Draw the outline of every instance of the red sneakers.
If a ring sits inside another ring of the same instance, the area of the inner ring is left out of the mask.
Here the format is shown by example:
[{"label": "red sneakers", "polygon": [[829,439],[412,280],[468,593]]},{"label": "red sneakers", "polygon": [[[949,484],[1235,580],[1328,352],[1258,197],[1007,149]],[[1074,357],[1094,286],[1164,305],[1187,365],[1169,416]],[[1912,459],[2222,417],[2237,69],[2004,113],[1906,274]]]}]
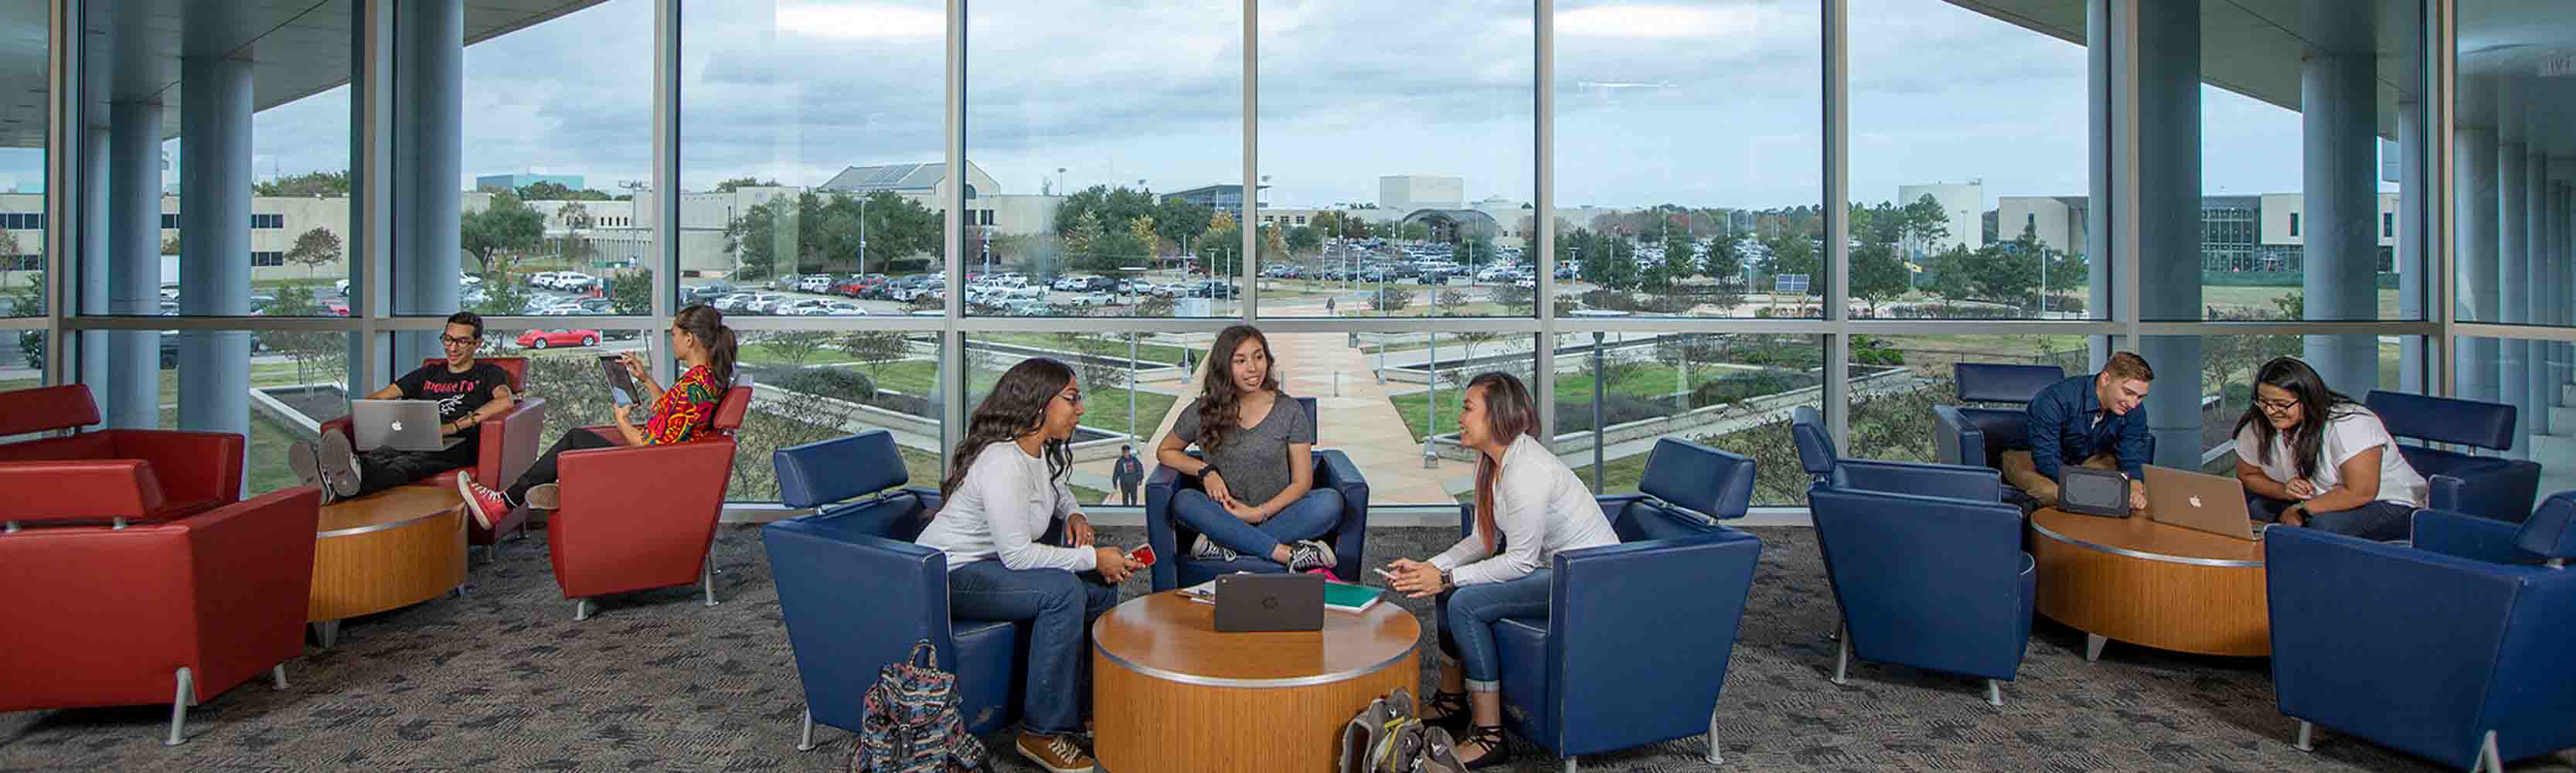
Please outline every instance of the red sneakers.
[{"label": "red sneakers", "polygon": [[468,509],[479,525],[488,530],[510,511],[511,507],[503,493],[484,486],[474,480],[471,475],[459,474],[456,478],[459,490],[465,500]]}]

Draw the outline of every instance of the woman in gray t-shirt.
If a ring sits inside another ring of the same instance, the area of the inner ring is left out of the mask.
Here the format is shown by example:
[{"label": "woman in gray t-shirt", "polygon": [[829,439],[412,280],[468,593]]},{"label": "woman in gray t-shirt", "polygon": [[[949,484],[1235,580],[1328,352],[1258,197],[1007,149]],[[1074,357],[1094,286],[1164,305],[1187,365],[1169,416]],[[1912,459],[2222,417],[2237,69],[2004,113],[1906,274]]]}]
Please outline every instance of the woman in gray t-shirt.
[{"label": "woman in gray t-shirt", "polygon": [[[1221,330],[1210,352],[1201,394],[1185,408],[1157,449],[1158,463],[1199,479],[1201,488],[1176,492],[1170,505],[1173,516],[1201,535],[1189,550],[1193,558],[1230,561],[1243,557],[1264,558],[1295,571],[1334,566],[1337,560],[1328,545],[1317,538],[1337,526],[1344,506],[1338,490],[1314,488],[1310,451],[1316,435],[1314,417],[1280,390],[1267,340],[1255,327],[1240,324]],[[1185,453],[1194,444],[1200,448],[1200,458]]]}]

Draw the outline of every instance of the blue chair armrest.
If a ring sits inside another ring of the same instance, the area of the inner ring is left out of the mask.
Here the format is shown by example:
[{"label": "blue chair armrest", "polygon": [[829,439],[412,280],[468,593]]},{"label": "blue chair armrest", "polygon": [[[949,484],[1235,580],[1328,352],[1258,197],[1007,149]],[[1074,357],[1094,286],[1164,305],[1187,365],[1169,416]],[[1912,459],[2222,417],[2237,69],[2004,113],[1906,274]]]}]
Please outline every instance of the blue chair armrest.
[{"label": "blue chair armrest", "polygon": [[[2280,712],[2460,768],[2471,767],[2485,731],[2499,730],[2504,743],[2522,744],[2501,725],[2555,723],[2557,727],[2520,736],[2564,736],[2571,727],[2571,691],[2526,686],[2567,683],[2569,664],[2559,649],[2537,673],[2527,667],[2517,674],[2500,662],[2521,646],[2564,648],[2569,618],[2576,618],[2576,573],[2480,561],[2308,529],[2272,529],[2264,540],[2273,674]],[[2495,709],[2499,701],[2522,701],[2521,715]],[[2559,637],[2545,643],[2528,640],[2536,632]],[[2523,608],[2536,602],[2555,603],[2556,609]],[[2540,598],[2533,590],[2555,590],[2555,599]]]},{"label": "blue chair armrest", "polygon": [[1337,577],[1350,582],[1361,582],[1368,574],[1365,549],[1370,488],[1360,471],[1344,452],[1330,449],[1313,452],[1314,487],[1337,490],[1343,499],[1343,516],[1333,535],[1333,547],[1337,560],[1334,572]]},{"label": "blue chair armrest", "polygon": [[1763,543],[1751,534],[1724,528],[1706,534],[1563,551],[1554,557],[1547,639],[1548,692],[1558,736],[1550,746],[1563,755],[1589,754],[1707,732],[1707,717],[1717,704]]},{"label": "blue chair armrest", "polygon": [[2001,503],[2003,486],[1998,470],[1980,466],[1845,459],[1839,461],[1833,474],[1833,485],[1842,488]]},{"label": "blue chair armrest", "polygon": [[2537,463],[2518,460],[2498,460],[2499,464],[2472,472],[2464,471],[2457,474],[2432,474],[2428,478],[2430,508],[2466,513],[2509,523],[2520,523],[2528,519],[2537,493],[2541,468]]},{"label": "blue chair armrest", "polygon": [[906,656],[917,641],[928,639],[948,663],[958,654],[950,623],[944,554],[936,550],[868,534],[860,523],[841,523],[826,515],[778,521],[763,527],[763,540],[807,703],[816,721],[849,730],[861,727],[863,693],[875,680],[879,668]]},{"label": "blue chair armrest", "polygon": [[1156,465],[1149,474],[1144,487],[1144,518],[1148,533],[1149,544],[1155,549],[1157,560],[1151,568],[1153,588],[1158,592],[1179,587],[1178,565],[1183,554],[1179,551],[1171,513],[1172,498],[1179,490],[1195,490],[1197,486],[1195,478],[1183,476],[1171,467]]},{"label": "blue chair armrest", "polygon": [[1934,458],[1939,464],[1982,465],[1987,457],[1983,430],[1965,417],[1957,406],[1934,406]]},{"label": "blue chair armrest", "polygon": [[2427,508],[2414,514],[2411,541],[2413,548],[2454,557],[2498,564],[2541,564],[2545,558],[2520,548],[2516,541],[2521,528],[2517,525],[2467,514]]}]

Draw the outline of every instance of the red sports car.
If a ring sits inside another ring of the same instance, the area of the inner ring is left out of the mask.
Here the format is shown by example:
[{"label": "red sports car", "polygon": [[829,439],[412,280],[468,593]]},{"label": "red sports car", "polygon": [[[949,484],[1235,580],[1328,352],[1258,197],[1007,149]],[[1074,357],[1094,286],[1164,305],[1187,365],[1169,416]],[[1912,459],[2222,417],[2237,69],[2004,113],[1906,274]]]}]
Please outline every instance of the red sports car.
[{"label": "red sports car", "polygon": [[524,348],[544,349],[553,346],[595,346],[601,338],[600,332],[592,329],[556,329],[554,330],[530,330],[521,334],[517,339],[517,345]]}]

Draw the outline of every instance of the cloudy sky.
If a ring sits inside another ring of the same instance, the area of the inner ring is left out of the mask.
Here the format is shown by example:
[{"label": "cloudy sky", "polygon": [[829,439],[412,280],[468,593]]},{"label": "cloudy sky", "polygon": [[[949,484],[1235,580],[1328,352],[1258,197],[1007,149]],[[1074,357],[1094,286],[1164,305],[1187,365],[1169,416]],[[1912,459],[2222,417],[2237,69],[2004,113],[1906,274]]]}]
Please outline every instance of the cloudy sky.
[{"label": "cloudy sky", "polygon": [[[1674,3],[1561,2],[1556,13],[1557,200],[1561,206],[1788,206],[1820,198],[1819,14],[1813,0],[1718,0]],[[1376,201],[1380,174],[1462,176],[1468,198],[1531,199],[1534,120],[1532,30],[1528,2],[1260,1],[1258,162],[1273,206],[1315,206]],[[968,20],[968,155],[1010,193],[1140,180],[1163,192],[1242,179],[1244,77],[1242,4],[1228,1],[976,0]],[[848,165],[942,160],[943,4],[924,0],[693,0],[684,7],[682,169],[684,188],[747,175],[815,186]],[[2086,118],[2083,48],[1934,0],[1852,0],[1852,197],[1869,202],[1892,198],[1898,184],[1983,180],[1988,195],[2083,195]],[[614,0],[466,49],[464,176],[533,170],[582,175],[598,190],[648,177],[652,2]],[[2298,115],[2212,88],[2204,94],[2204,188],[2213,193],[2292,191],[2300,187]],[[263,111],[255,118],[255,167],[261,175],[347,167],[346,88]]]}]

